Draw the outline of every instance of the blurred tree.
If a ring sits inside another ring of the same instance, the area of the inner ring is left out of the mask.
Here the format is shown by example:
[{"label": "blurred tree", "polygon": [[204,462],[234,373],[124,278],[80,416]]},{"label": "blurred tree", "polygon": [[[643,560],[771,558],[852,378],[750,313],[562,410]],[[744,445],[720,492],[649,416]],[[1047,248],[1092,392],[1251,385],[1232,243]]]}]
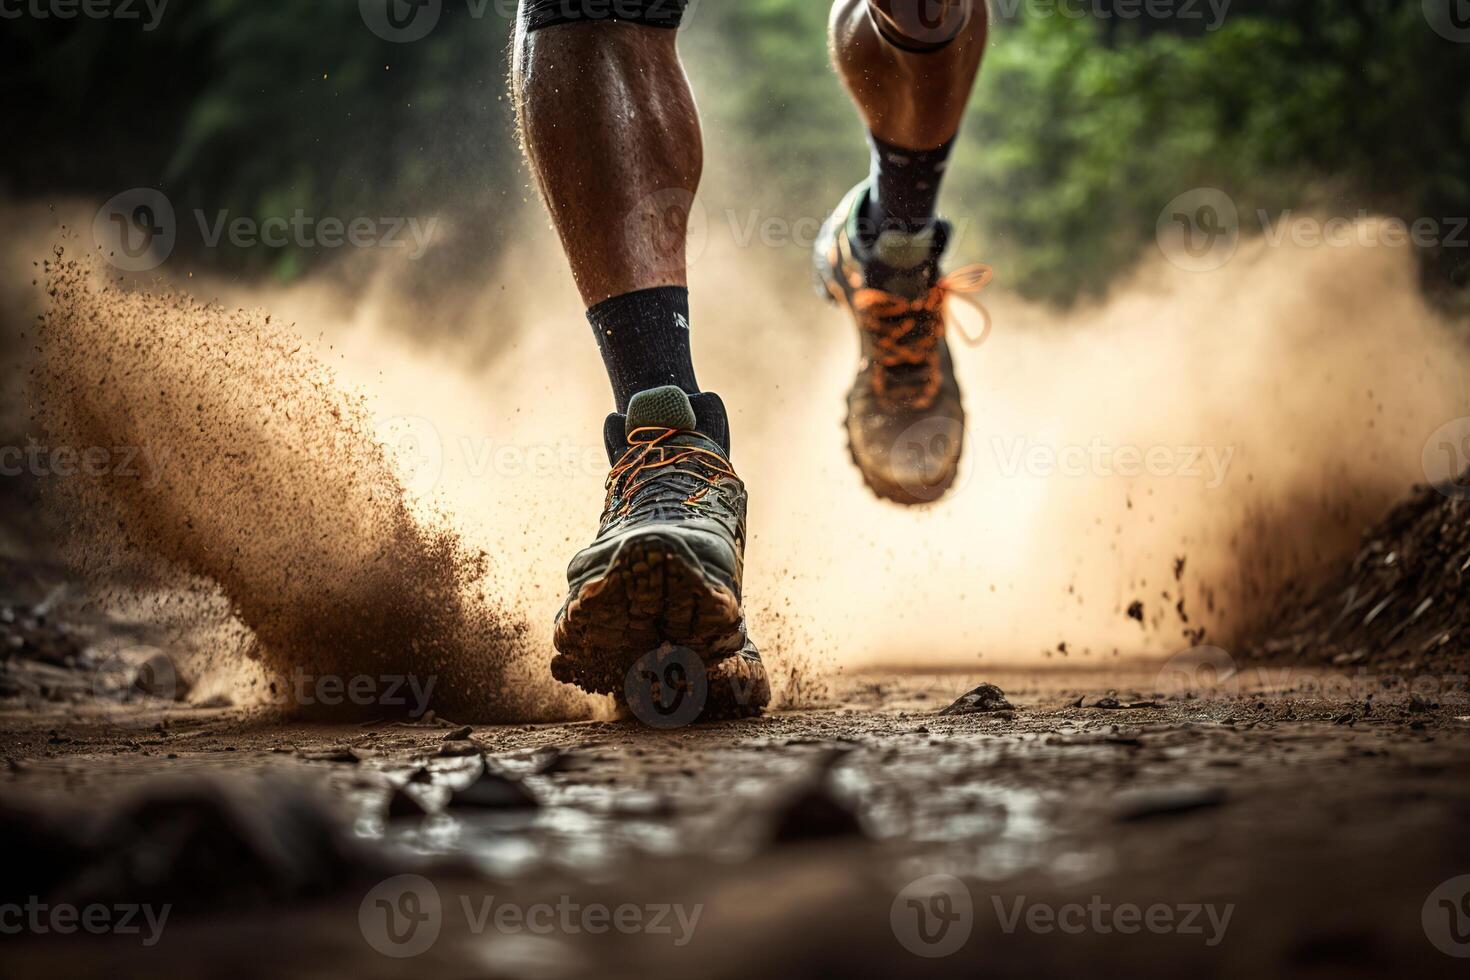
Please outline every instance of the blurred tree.
[{"label": "blurred tree", "polygon": [[[1004,266],[1007,284],[1029,296],[1064,303],[1099,292],[1150,247],[1159,212],[1177,194],[1197,186],[1220,186],[1236,200],[1248,232],[1257,209],[1310,208],[1352,215],[1360,209],[1441,220],[1470,215],[1470,48],[1432,30],[1419,0],[1232,0],[1219,24],[1201,0],[1206,19],[1125,19],[1117,0],[1059,4],[1050,0],[994,0],[999,19],[946,189],[945,209],[980,233],[966,249]],[[447,210],[465,218],[478,254],[504,244],[527,196],[505,93],[509,4],[443,2],[440,22],[424,40],[394,45],[366,29],[355,0],[264,6],[244,0],[175,0],[153,32],[131,24],[81,19],[8,21],[0,39],[0,78],[11,98],[0,131],[12,148],[3,170],[13,193],[80,191],[105,196],[131,186],[160,186],[179,206],[265,219],[303,209],[316,216],[396,216]],[[705,115],[710,170],[754,209],[792,217],[815,217],[864,171],[866,155],[859,126],[828,65],[825,48],[826,5],[797,0],[696,4],[682,41]],[[203,260],[290,276],[328,256],[315,250],[216,249]],[[1470,247],[1423,249],[1426,285],[1443,294],[1468,292]]]}]

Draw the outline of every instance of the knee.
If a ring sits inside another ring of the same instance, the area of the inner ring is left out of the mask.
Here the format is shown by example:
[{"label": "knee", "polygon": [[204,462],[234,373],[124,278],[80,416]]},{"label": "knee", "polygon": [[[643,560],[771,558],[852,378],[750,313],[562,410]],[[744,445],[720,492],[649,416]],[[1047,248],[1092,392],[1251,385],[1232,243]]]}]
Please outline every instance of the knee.
[{"label": "knee", "polygon": [[954,41],[984,43],[988,22],[987,0],[864,0],[881,37],[902,50],[918,52],[934,51],[948,46]]}]

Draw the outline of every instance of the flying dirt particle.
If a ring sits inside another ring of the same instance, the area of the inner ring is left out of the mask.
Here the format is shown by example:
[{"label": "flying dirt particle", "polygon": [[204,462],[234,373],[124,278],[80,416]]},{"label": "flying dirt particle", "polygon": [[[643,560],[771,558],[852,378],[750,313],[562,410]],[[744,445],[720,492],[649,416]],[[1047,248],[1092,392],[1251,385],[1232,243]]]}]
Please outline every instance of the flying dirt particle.
[{"label": "flying dirt particle", "polygon": [[234,627],[204,655],[212,668],[243,650],[276,676],[292,713],[326,715],[423,714],[431,701],[440,714],[499,722],[584,717],[587,700],[551,679],[524,622],[487,595],[488,556],[465,546],[440,516],[423,516],[411,508],[360,399],[343,394],[332,372],[262,310],[226,309],[174,291],[129,291],[106,281],[92,260],[66,260],[61,246],[44,266],[50,304],[42,318],[37,362],[32,371],[39,419],[51,446],[106,447],[118,465],[78,468],[71,479],[50,481],[55,500],[68,514],[80,565],[103,583],[141,574],[166,584],[158,604],[193,606],[195,622],[224,603]]}]

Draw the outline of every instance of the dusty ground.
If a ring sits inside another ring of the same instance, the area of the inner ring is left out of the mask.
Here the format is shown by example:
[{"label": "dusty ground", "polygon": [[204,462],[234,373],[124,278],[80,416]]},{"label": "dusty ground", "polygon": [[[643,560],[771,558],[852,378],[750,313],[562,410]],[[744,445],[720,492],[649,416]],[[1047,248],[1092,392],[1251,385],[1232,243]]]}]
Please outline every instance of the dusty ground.
[{"label": "dusty ground", "polygon": [[[1136,664],[1107,671],[845,676],[834,681],[830,707],[661,733],[627,722],[475,728],[469,740],[444,741],[453,724],[287,725],[232,709],[200,710],[153,702],[17,708],[0,713],[4,798],[48,815],[7,834],[10,901],[40,874],[38,854],[98,821],[133,841],[131,865],[73,856],[78,870],[49,893],[108,902],[143,901],[174,906],[159,938],[26,935],[8,941],[9,976],[128,975],[388,974],[554,976],[746,976],[1132,973],[1142,975],[1449,975],[1464,968],[1434,943],[1465,955],[1448,923],[1468,878],[1443,909],[1441,883],[1470,871],[1470,704],[1462,677],[1416,695],[1364,672],[1252,671],[1232,675]],[[937,872],[958,876],[967,895],[921,906],[951,916],[944,957],[919,957],[901,942],[916,912],[898,897],[907,884]],[[495,771],[522,780],[538,805],[469,809],[445,801],[479,771],[481,752]],[[598,905],[679,906],[692,928],[626,933],[578,915]],[[1002,686],[1015,711],[944,717],[937,712],[982,680]],[[572,909],[553,929],[479,915],[488,907]],[[421,917],[396,933],[427,948],[402,962],[374,949],[418,950],[384,941],[386,908]],[[384,819],[388,794],[425,766],[409,790],[432,814]],[[229,780],[224,796],[187,787],[212,776]],[[1123,707],[1091,706],[1110,692]],[[127,812],[140,794],[156,803]],[[324,803],[297,806],[301,792]]]}]

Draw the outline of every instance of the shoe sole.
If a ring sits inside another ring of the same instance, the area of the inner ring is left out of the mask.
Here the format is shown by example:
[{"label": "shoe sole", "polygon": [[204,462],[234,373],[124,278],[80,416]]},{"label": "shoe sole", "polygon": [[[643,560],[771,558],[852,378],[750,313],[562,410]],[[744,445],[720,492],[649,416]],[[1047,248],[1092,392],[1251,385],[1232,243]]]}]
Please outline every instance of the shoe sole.
[{"label": "shoe sole", "polygon": [[594,693],[622,694],[629,669],[644,655],[666,644],[686,648],[700,657],[708,668],[741,652],[747,643],[740,599],[729,587],[704,573],[689,548],[671,536],[653,533],[631,538],[620,547],[602,573],[583,582],[558,614],[553,641],[559,653],[552,661],[551,670],[556,679]]}]

